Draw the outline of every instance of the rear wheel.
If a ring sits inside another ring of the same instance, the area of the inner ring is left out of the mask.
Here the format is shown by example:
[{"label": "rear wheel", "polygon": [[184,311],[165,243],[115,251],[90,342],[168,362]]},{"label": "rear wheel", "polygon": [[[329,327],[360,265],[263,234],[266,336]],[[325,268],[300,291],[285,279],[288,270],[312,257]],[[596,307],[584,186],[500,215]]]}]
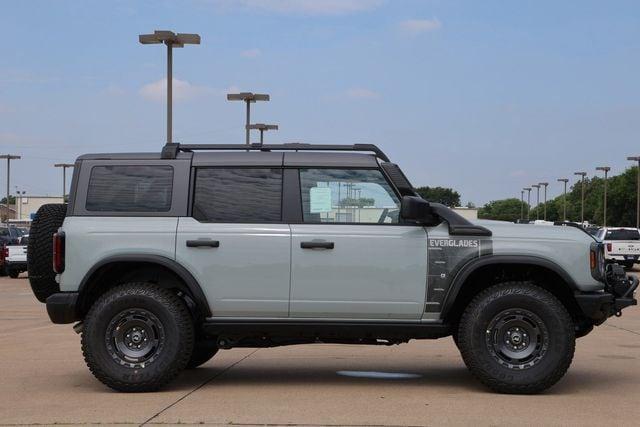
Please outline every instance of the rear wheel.
[{"label": "rear wheel", "polygon": [[571,363],[575,347],[575,338],[573,321],[562,303],[550,293],[541,288],[526,282],[510,282],[491,287],[475,297],[466,309],[460,322],[458,334],[458,344],[465,363],[472,373],[483,383],[495,391],[503,393],[525,394],[538,393],[552,386],[563,376]]},{"label": "rear wheel", "polygon": [[631,261],[625,261],[623,264],[624,268],[626,268],[628,270],[633,270],[633,268],[635,264],[635,262]]},{"label": "rear wheel", "polygon": [[9,277],[12,278],[17,278],[19,277],[20,271],[19,270],[9,269],[8,272]]},{"label": "rear wheel", "polygon": [[108,386],[118,391],[133,392],[155,391],[176,377],[181,370],[185,368],[191,357],[193,348],[194,330],[191,316],[184,301],[172,292],[148,283],[131,283],[116,287],[103,295],[94,303],[86,317],[82,335],[82,348],[86,363],[96,378]]}]

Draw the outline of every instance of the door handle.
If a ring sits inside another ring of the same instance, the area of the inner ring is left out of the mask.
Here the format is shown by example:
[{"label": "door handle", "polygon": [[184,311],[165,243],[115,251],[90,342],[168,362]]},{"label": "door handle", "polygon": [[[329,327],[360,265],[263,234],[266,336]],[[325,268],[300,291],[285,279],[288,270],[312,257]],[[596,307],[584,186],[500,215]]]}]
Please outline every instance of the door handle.
[{"label": "door handle", "polygon": [[304,241],[300,243],[300,247],[303,249],[334,249],[334,242],[320,241]]},{"label": "door handle", "polygon": [[220,242],[217,240],[201,239],[197,239],[199,240],[187,240],[186,242],[186,246],[189,247],[195,247],[193,248],[202,247],[206,247],[217,248],[220,246]]}]

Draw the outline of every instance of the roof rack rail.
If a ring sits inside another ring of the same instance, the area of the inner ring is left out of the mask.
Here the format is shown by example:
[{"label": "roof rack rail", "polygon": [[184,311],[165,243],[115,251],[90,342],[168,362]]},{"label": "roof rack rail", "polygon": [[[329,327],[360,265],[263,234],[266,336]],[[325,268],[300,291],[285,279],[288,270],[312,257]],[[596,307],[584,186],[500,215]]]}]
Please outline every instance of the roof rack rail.
[{"label": "roof rack rail", "polygon": [[346,145],[324,144],[293,143],[275,144],[258,144],[254,143],[249,145],[243,144],[191,144],[169,143],[163,147],[161,155],[162,159],[175,159],[180,151],[184,152],[201,151],[229,151],[236,150],[243,151],[248,150],[268,152],[271,151],[350,151],[373,152],[380,160],[387,162],[391,162],[385,153],[374,144],[358,144]]}]

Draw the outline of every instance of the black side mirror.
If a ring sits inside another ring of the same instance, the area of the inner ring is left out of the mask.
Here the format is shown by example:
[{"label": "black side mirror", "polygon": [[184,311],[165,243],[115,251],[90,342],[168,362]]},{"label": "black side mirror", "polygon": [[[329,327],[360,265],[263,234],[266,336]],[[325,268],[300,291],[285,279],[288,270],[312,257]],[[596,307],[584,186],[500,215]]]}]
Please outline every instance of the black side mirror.
[{"label": "black side mirror", "polygon": [[401,217],[406,220],[412,220],[420,222],[424,222],[430,220],[432,216],[432,210],[428,201],[416,196],[403,196],[401,201],[400,214]]}]

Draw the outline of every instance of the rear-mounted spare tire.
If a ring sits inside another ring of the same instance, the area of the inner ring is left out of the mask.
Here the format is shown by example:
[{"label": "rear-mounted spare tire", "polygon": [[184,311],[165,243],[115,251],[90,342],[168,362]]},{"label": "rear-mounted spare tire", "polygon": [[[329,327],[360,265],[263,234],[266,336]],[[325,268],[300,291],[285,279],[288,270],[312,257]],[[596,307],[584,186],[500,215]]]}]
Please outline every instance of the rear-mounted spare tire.
[{"label": "rear-mounted spare tire", "polygon": [[29,234],[29,239],[27,249],[27,262],[28,276],[31,287],[37,299],[41,302],[45,302],[48,297],[53,294],[60,291],[59,285],[55,279],[56,274],[53,269],[53,234],[57,232],[62,225],[66,215],[67,208],[67,204],[45,204],[39,208],[32,223]]}]

